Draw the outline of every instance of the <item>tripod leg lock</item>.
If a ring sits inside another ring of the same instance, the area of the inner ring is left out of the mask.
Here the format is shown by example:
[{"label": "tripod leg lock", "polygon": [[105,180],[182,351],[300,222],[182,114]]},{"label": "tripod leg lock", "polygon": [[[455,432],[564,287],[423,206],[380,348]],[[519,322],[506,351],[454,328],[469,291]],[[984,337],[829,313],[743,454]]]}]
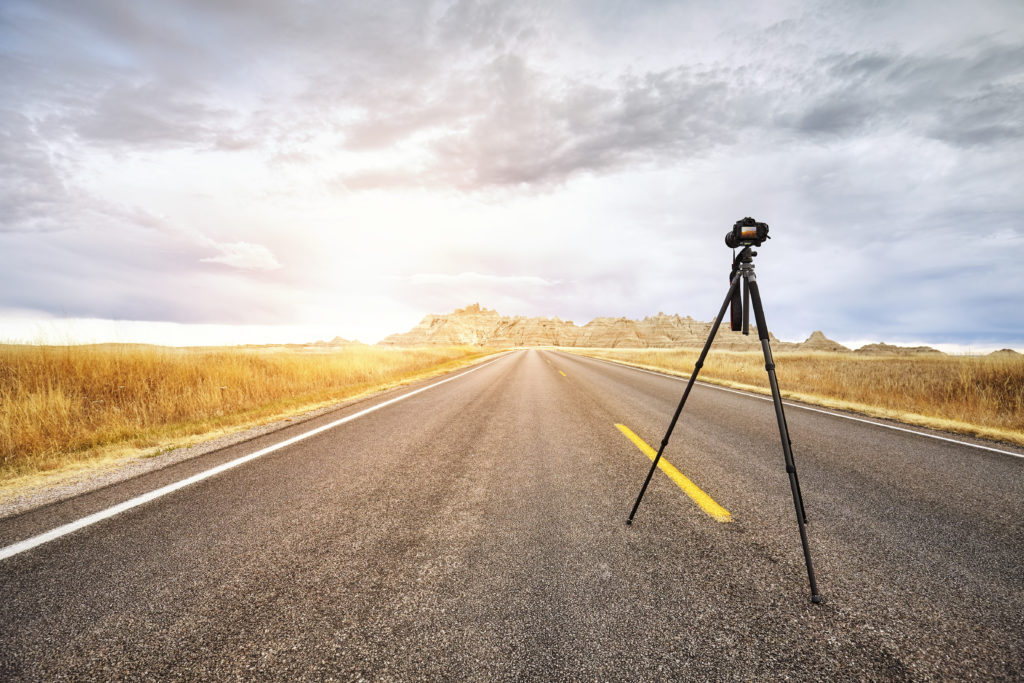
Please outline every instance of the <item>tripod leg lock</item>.
[{"label": "tripod leg lock", "polygon": [[695,370],[700,370],[703,366],[703,362],[702,360],[698,360],[695,364]]},{"label": "tripod leg lock", "polygon": [[796,470],[794,465],[788,465],[787,463],[786,468],[786,472],[789,474],[795,474]]},{"label": "tripod leg lock", "polygon": [[775,370],[775,366],[776,367],[774,363],[766,363],[765,367],[767,371],[771,372]]}]

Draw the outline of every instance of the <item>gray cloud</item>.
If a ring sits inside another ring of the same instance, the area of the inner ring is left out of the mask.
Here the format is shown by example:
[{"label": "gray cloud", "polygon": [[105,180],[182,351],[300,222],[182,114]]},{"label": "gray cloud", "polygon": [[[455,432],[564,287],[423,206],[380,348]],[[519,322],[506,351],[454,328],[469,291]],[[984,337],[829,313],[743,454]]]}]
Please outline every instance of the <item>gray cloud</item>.
[{"label": "gray cloud", "polygon": [[1024,130],[1020,122],[1024,116],[1024,87],[1019,78],[1024,58],[1024,44],[1003,44],[984,39],[948,52],[925,55],[874,52],[831,55],[823,59],[822,94],[810,100],[808,107],[797,119],[797,127],[805,132],[852,133],[865,126],[875,129],[905,129],[958,146],[986,145],[1009,139],[1020,139]]},{"label": "gray cloud", "polygon": [[272,252],[265,245],[254,244],[247,242],[221,243],[208,239],[208,244],[219,252],[216,256],[204,257],[200,259],[201,262],[218,263],[245,270],[276,270],[282,267]]},{"label": "gray cloud", "polygon": [[468,190],[505,186],[560,184],[577,173],[604,173],[637,164],[677,162],[736,139],[736,128],[746,125],[749,114],[744,107],[729,107],[730,85],[713,75],[682,68],[639,76],[624,76],[611,86],[548,77],[515,54],[501,55],[462,82],[446,84],[443,98],[415,101],[394,119],[366,119],[346,128],[346,146],[356,149],[388,145],[419,132],[436,130],[440,133],[429,146],[430,160],[423,168],[406,170],[404,183],[398,174],[374,170],[354,173],[339,180],[349,188],[370,187],[375,179],[387,186],[404,185],[445,186]]},{"label": "gray cloud", "polygon": [[[102,92],[87,112],[69,117],[69,123],[80,138],[102,143],[115,142],[138,146],[173,146],[206,142],[213,136],[213,127],[223,114],[199,102],[183,100],[152,83],[138,86],[133,86],[121,83],[113,86]],[[222,133],[221,141],[228,135]]]},{"label": "gray cloud", "polygon": [[277,322],[287,318],[292,303],[271,274],[258,271],[273,267],[273,256],[260,245],[217,244],[170,228],[151,218],[152,227],[138,227],[144,220],[127,212],[123,215],[108,214],[94,224],[42,234],[8,233],[0,236],[0,248],[4,252],[5,281],[17,285],[4,289],[3,306],[48,311],[62,315],[116,319],[197,322]]},{"label": "gray cloud", "polygon": [[[545,69],[541,56],[550,46],[553,15],[540,6],[462,1],[412,7],[399,3],[294,6],[285,4],[181,3],[152,7],[115,5],[46,5],[29,13],[41,25],[47,12],[80,27],[77,46],[90,51],[90,68],[78,67],[78,81],[91,85],[93,97],[63,83],[57,86],[69,99],[55,115],[82,137],[98,144],[201,145],[227,151],[282,145],[274,154],[294,158],[304,154],[289,130],[317,128],[341,131],[346,150],[384,150],[420,137],[429,158],[415,167],[353,171],[340,181],[349,188],[370,188],[375,177],[388,186],[450,186],[464,190],[560,184],[579,173],[608,173],[639,164],[669,164],[747,139],[792,134],[810,139],[906,129],[957,146],[989,145],[1021,137],[1022,87],[1014,77],[1024,59],[1024,45],[981,39],[928,53],[864,50],[823,55],[800,70],[775,67],[770,59],[737,70],[709,64],[614,74],[569,75]],[[236,78],[255,75],[265,80],[267,100],[253,104],[244,123],[222,114]],[[65,68],[68,47],[54,44],[54,58]],[[96,41],[110,48],[97,52]]]},{"label": "gray cloud", "polygon": [[30,119],[19,112],[3,109],[0,114],[0,210],[3,214],[0,231],[33,231],[55,229],[61,226],[61,216],[66,214],[72,199],[48,148],[36,133]]},{"label": "gray cloud", "polygon": [[[456,169],[453,180],[457,185],[469,188],[494,185],[508,185],[562,182],[577,172],[598,173],[652,160],[688,158],[732,137],[730,126],[736,119],[722,107],[728,93],[726,84],[692,75],[687,69],[623,78],[614,88],[606,88],[584,83],[547,84],[518,57],[511,56],[495,61],[482,84],[494,97],[491,107],[462,134],[457,133],[442,139],[435,147],[440,169]],[[707,116],[711,111],[720,111],[720,117]]]},{"label": "gray cloud", "polygon": [[800,117],[796,125],[800,131],[813,134],[820,133],[826,133],[840,135],[849,134],[863,127],[871,118],[876,109],[867,102],[855,98],[840,96],[835,96],[812,104]]},{"label": "gray cloud", "polygon": [[[645,164],[673,164],[720,147],[757,139],[802,138],[828,145],[828,138],[904,132],[962,147],[1020,140],[1024,127],[1024,88],[1016,77],[1024,60],[1024,47],[981,42],[954,56],[857,53],[827,55],[797,78],[766,73],[758,90],[742,85],[725,69],[680,67],[594,83],[547,75],[516,54],[502,54],[474,73],[448,81],[441,77],[440,97],[406,89],[390,118],[375,111],[345,128],[349,148],[389,146],[422,132],[439,131],[427,166],[403,170],[407,180],[379,169],[351,174],[349,187],[370,187],[375,177],[388,185],[444,185],[469,190],[498,186],[559,184],[578,173],[605,173]],[[806,78],[815,84],[812,92],[804,92]]]}]

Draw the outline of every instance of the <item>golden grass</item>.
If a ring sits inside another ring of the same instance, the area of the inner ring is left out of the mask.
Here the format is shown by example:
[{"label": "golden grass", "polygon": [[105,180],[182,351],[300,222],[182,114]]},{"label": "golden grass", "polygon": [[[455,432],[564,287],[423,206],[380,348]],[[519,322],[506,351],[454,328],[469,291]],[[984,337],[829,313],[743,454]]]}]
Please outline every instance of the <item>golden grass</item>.
[{"label": "golden grass", "polygon": [[80,466],[82,462],[107,460],[156,447],[165,450],[200,435],[212,436],[274,418],[292,414],[458,367],[494,351],[477,347],[383,348],[362,345],[335,349],[302,348],[200,348],[186,349],[133,345],[65,346],[61,347],[0,345],[0,483],[36,473]]},{"label": "golden grass", "polygon": [[[1024,357],[898,356],[867,357],[844,354],[804,352],[780,352],[774,354],[781,393],[787,398],[943,430],[967,434],[1024,445]],[[770,392],[761,352],[732,352],[711,350],[699,375],[700,380],[766,394]],[[696,349],[587,349],[576,351],[584,354],[689,376],[699,353]]]}]

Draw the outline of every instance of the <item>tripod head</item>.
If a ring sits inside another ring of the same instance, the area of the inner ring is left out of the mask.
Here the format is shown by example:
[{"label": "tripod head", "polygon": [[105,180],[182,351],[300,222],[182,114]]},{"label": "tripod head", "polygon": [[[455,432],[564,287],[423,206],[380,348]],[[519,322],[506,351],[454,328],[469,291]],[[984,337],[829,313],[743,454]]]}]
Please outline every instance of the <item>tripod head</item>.
[{"label": "tripod head", "polygon": [[734,252],[733,260],[734,264],[739,263],[747,263],[752,264],[753,260],[753,257],[757,256],[758,252],[753,250],[751,246],[745,246],[738,254]]}]

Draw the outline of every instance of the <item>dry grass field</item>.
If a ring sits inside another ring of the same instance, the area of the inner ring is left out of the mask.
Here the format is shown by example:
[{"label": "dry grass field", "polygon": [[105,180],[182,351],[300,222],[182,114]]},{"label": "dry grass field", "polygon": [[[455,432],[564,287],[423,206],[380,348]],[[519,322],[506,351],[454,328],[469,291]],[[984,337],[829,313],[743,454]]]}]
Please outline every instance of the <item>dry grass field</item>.
[{"label": "dry grass field", "polygon": [[55,346],[1,345],[0,350],[0,482],[104,458],[172,448],[186,440],[285,416],[457,367],[493,352],[479,347],[383,348],[361,345],[331,349],[312,347],[199,348],[185,349],[137,345]]},{"label": "dry grass field", "polygon": [[[148,454],[297,413],[463,365],[494,351],[475,347],[382,348],[362,345],[335,348],[295,347],[176,348],[132,345],[54,346],[0,345],[0,485],[20,478],[128,455]],[[863,357],[846,354],[780,352],[775,355],[781,389],[788,398],[1024,445],[1024,357]],[[767,380],[760,354],[712,350],[700,379],[768,394]],[[622,349],[563,349],[688,376],[698,350]]]},{"label": "dry grass field", "polygon": [[[948,356],[864,356],[808,352],[779,352],[774,354],[781,392],[786,398],[898,420],[913,424],[1024,445],[1024,356],[1008,354],[978,357]],[[762,355],[758,352],[732,352],[711,350],[699,375],[700,380],[770,394]],[[689,376],[700,350],[658,349],[587,349],[578,351],[586,355],[613,360]]]}]

